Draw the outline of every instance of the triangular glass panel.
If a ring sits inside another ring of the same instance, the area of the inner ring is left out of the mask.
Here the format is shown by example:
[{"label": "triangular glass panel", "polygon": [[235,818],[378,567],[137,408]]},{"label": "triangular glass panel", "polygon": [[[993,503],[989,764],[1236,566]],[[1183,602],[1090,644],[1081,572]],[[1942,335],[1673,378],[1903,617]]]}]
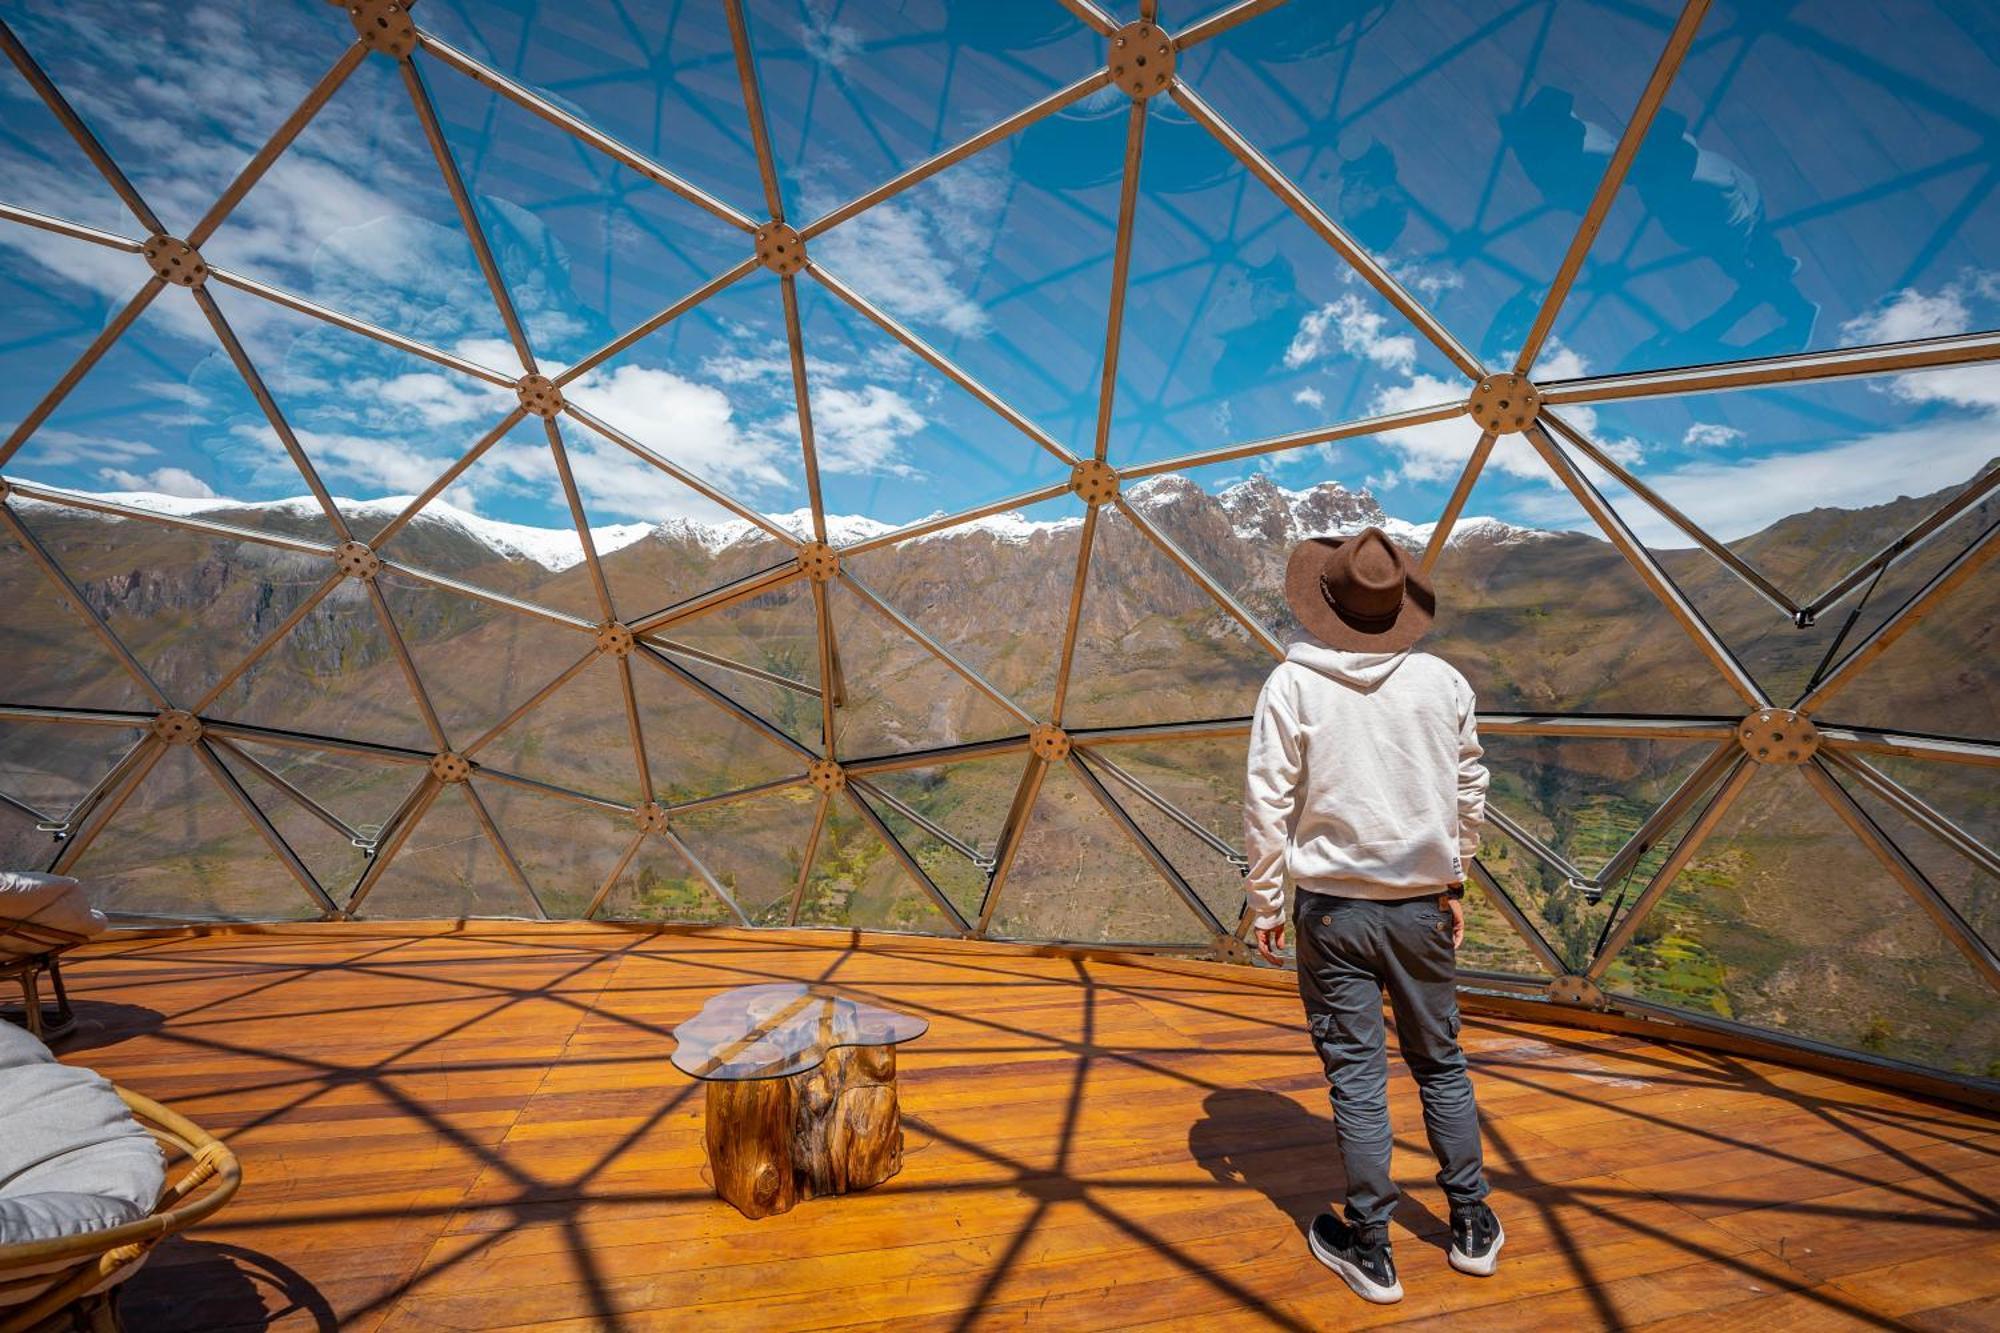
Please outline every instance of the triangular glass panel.
[{"label": "triangular glass panel", "polygon": [[[1021,775],[1022,757],[1012,756],[880,773],[863,779],[873,790],[860,793],[936,884],[968,920],[976,921],[985,892],[996,838]],[[904,813],[900,805],[915,813],[923,822]]]},{"label": "triangular glass panel", "polygon": [[[673,826],[679,835],[755,924],[783,924],[803,865],[803,858],[815,816],[819,794],[804,786],[674,816]],[[712,902],[712,895],[692,882],[674,900],[678,911],[695,911],[698,893]],[[661,875],[667,874],[673,865],[662,856]],[[689,869],[683,864],[671,874],[686,875]]]},{"label": "triangular glass panel", "polygon": [[508,846],[551,918],[581,918],[636,830],[632,817],[552,796],[501,781],[481,779],[478,787]]},{"label": "triangular glass panel", "polygon": [[61,845],[52,833],[39,826],[38,819],[9,802],[0,801],[0,854],[6,865],[36,870],[46,869],[61,850]]},{"label": "triangular glass panel", "polygon": [[[1915,624],[1823,705],[1822,719],[1866,726],[1939,733],[1988,740],[2000,738],[2000,686],[1989,666],[2000,653],[2000,587],[1990,566],[1932,605]],[[2000,498],[1991,497],[1951,525],[1913,558],[1908,569],[1892,570],[1870,604],[1881,602],[1876,625],[2000,519]],[[1844,652],[1859,644],[1865,623],[1846,639]]]},{"label": "triangular glass panel", "polygon": [[[1607,215],[1555,332],[1607,371],[1655,369],[1924,336],[1939,293],[1974,285],[1991,262],[1990,243],[2000,211],[1975,152],[1987,132],[1979,97],[1991,75],[1983,60],[1952,60],[1966,31],[1948,7],[1868,11],[1833,47],[1808,35],[1766,41],[1713,12],[1676,73]],[[1665,39],[1657,33],[1622,53],[1630,61],[1652,62]],[[1616,104],[1620,120],[1635,98]],[[1571,142],[1578,126],[1560,121]],[[1801,115],[1803,89],[1813,111]]]},{"label": "triangular glass panel", "polygon": [[[9,181],[9,203],[135,238],[141,225],[11,60],[0,68],[0,106],[4,106],[4,133],[0,133],[0,169]],[[101,63],[93,58],[86,66],[72,64],[77,34],[72,24],[54,14],[38,15],[24,11],[10,15],[10,25],[34,59],[48,69],[67,64],[73,73],[103,76]],[[31,241],[32,232],[9,226],[6,243],[34,253],[53,240]],[[90,117],[93,130],[102,133],[116,126],[117,117]],[[111,126],[98,126],[98,119],[109,119]],[[61,86],[71,87],[66,77]]]},{"label": "triangular glass panel", "polygon": [[1711,1012],[1782,1033],[1941,1068],[1991,1076],[1993,1053],[2000,1048],[2000,1014],[1989,987],[1797,772],[1760,770],[1606,979],[1612,989]]},{"label": "triangular glass panel", "polygon": [[46,724],[0,721],[0,795],[33,811],[37,818],[60,823],[145,735],[145,731],[120,727]]},{"label": "triangular glass panel", "polygon": [[998,705],[841,582],[826,584],[829,610],[840,667],[836,720],[839,753],[844,757],[858,757],[947,746],[1025,732],[1030,724]]},{"label": "triangular glass panel", "polygon": [[1069,496],[844,558],[842,564],[876,595],[956,655],[992,685],[1032,713],[1045,717],[1053,703],[1055,677],[1075,574],[1083,505]]},{"label": "triangular glass panel", "polygon": [[[1235,929],[1245,905],[1241,794],[1248,742],[1235,740],[1104,746],[1091,750],[1085,762],[1095,766],[1105,788],[1189,884],[1226,929]],[[1184,820],[1202,829],[1196,833]]]},{"label": "triangular glass panel", "polygon": [[440,9],[423,17],[426,29],[688,180],[755,216],[764,205],[725,14],[716,8],[635,9],[616,0],[576,0],[556,10],[517,10],[480,6]]},{"label": "triangular glass panel", "polygon": [[622,872],[593,919],[649,921],[707,925],[734,925],[737,921],[690,862],[665,840],[648,836]]},{"label": "triangular glass panel", "polygon": [[[361,843],[377,838],[388,819],[426,773],[416,765],[386,762],[349,752],[264,744],[231,736],[219,739],[215,751],[333,899],[342,904],[367,865]],[[345,827],[337,827],[302,803],[301,796]]]},{"label": "triangular glass panel", "polygon": [[[1737,716],[1745,706],[1692,639],[1520,435],[1499,439],[1432,573],[1438,603],[1434,627],[1421,646],[1453,663],[1472,685],[1482,710],[1684,713]],[[1415,555],[1431,540],[1429,529],[1394,533]]]},{"label": "triangular glass panel", "polygon": [[261,639],[284,615],[277,607],[295,604],[333,572],[330,561],[309,554],[130,519],[109,519],[53,505],[30,505],[18,510],[21,520],[64,569],[89,604],[171,700],[192,702],[248,658]]},{"label": "triangular glass panel", "polygon": [[[8,641],[9,674],[4,690],[7,703],[154,712],[156,707],[122,663],[87,624],[80,608],[63,595],[10,531],[0,530],[0,625]],[[31,506],[16,498],[7,503],[17,516]],[[78,512],[73,520],[80,535],[91,521]],[[87,539],[101,547],[103,536]],[[36,525],[48,531],[50,523]]]},{"label": "triangular glass panel", "polygon": [[884,527],[908,523],[942,512],[958,512],[1070,479],[1070,466],[920,358],[823,285],[809,281],[799,288],[817,462],[827,514],[865,517]]},{"label": "triangular glass panel", "polygon": [[575,791],[636,805],[650,798],[642,786],[632,744],[618,660],[607,655],[593,661],[473,757],[483,766]]},{"label": "triangular glass panel", "polygon": [[[1986,871],[1934,831],[1890,805],[1854,775],[1837,767],[1831,770],[1851,796],[1986,942],[2000,941],[2000,878]],[[1990,776],[1975,767],[1857,755],[1884,777],[1899,785],[1992,854],[2000,844],[2000,808],[1994,801]]]},{"label": "triangular glass panel", "polygon": [[[1570,969],[1581,972],[1587,966],[1623,904],[1644,887],[1645,879],[1638,872],[1594,903],[1588,888],[1493,826],[1483,833],[1477,860]],[[1467,902],[1475,895],[1468,889]]]},{"label": "triangular glass panel", "polygon": [[327,895],[337,904],[342,903],[368,865],[365,851],[351,836],[327,823],[240,758],[219,747],[215,753]]},{"label": "triangular glass panel", "polygon": [[[446,350],[475,351],[497,369],[519,371],[507,333],[404,83],[402,62],[364,59],[201,249],[210,265],[245,273],[358,318]],[[443,76],[431,66],[423,73],[434,89]]]},{"label": "triangular glass panel", "polygon": [[[1107,505],[1099,510],[1063,721],[1077,727],[1139,724],[1249,715],[1275,661],[1245,628],[1118,509]],[[1186,484],[1155,484],[1129,500],[1148,520],[1158,514],[1164,527],[1174,525],[1175,512],[1201,507],[1206,497],[1181,497]]]},{"label": "triangular glass panel", "polygon": [[537,616],[436,587],[401,574],[386,571],[376,579],[402,633],[446,733],[455,745],[469,744],[592,648],[593,636]]},{"label": "triangular glass panel", "polygon": [[[264,727],[338,737],[424,751],[436,748],[364,584],[349,579],[338,586],[223,693],[208,710],[207,716]],[[281,622],[310,588],[294,586],[289,600],[259,611],[259,624],[264,634]]]},{"label": "triangular glass panel", "polygon": [[[1635,476],[1747,564],[1794,605],[1812,609],[1812,624],[1801,627],[1788,609],[1762,594],[1608,474],[1589,467],[1608,500],[1768,693],[1783,704],[1798,697],[1858,606],[1862,612],[1844,642],[1857,642],[2000,514],[2000,501],[1990,495],[1889,567],[1880,580],[1849,577],[2000,463],[1983,412],[1951,400],[1962,391],[1946,377],[1912,375],[1883,388],[1879,383],[1809,384],[1689,398],[1653,398],[1574,413],[1570,422]],[[1815,605],[1825,594],[1845,586],[1847,595],[1825,606]],[[1886,472],[1877,460],[1897,460]]]},{"label": "triangular glass panel", "polygon": [[[635,691],[656,796],[664,802],[682,802],[796,775],[804,770],[806,759],[643,657],[635,654],[632,664]],[[785,693],[802,701],[796,707],[815,716],[817,701]],[[677,665],[690,669],[699,664],[677,658]],[[732,674],[713,669],[710,678]]]},{"label": "triangular glass panel", "polygon": [[1180,74],[1485,361],[1497,362],[1520,346],[1663,45],[1673,12],[1663,7],[1584,7],[1552,24],[1530,9],[1280,5],[1182,56]]},{"label": "triangular glass panel", "polygon": [[800,905],[799,926],[832,926],[896,932],[938,933],[948,928],[948,923],[891,850],[845,798],[833,800]]},{"label": "triangular glass panel", "polygon": [[476,917],[534,917],[533,903],[505,864],[472,808],[468,786],[444,786],[360,905],[357,915],[368,918],[445,919]]},{"label": "triangular glass panel", "polygon": [[[10,222],[0,233],[0,302],[10,315],[1,345],[9,370],[0,387],[0,428],[6,435],[67,375],[116,313],[135,297],[151,272],[138,263],[85,241]],[[88,443],[60,433],[40,440],[31,437],[7,464],[9,474],[55,479],[59,469],[72,478],[88,475],[92,451]],[[36,170],[21,159],[0,130],[0,170]],[[0,104],[10,117],[15,111],[0,83]],[[114,228],[129,233],[137,224],[113,222]],[[11,66],[0,70],[0,81],[13,74]]]},{"label": "triangular glass panel", "polygon": [[[469,77],[441,73],[428,81],[445,134],[476,204],[481,226],[539,359],[570,364],[752,254],[753,235],[689,202]],[[546,46],[549,34],[538,30],[529,45]]]},{"label": "triangular glass panel", "polygon": [[320,908],[283,865],[237,805],[203,766],[191,745],[171,745],[116,814],[85,849],[69,871],[87,886],[94,905],[108,912],[137,916],[202,919],[297,919],[319,915]]},{"label": "triangular glass panel", "polygon": [[1192,950],[1208,947],[1210,938],[1177,895],[1063,763],[1049,767],[988,927],[994,937],[1097,943],[1184,943]]},{"label": "triangular glass panel", "polygon": [[[818,748],[823,727],[821,702],[817,692],[820,672],[818,620],[812,586],[804,580],[795,581],[721,610],[669,625],[649,636],[647,641],[714,689],[803,744]],[[754,675],[710,659],[717,659],[764,675]]]},{"label": "triangular glass panel", "polygon": [[[1005,6],[1006,14],[962,15],[951,8],[801,7],[783,0],[758,0],[748,6],[748,33],[771,132],[772,146],[789,206],[810,216],[825,212],[1055,90],[1102,61],[1100,41],[1070,16],[1033,6]],[[985,230],[988,219],[961,215],[936,219],[937,226]],[[980,163],[997,148],[945,171],[946,177]]]},{"label": "triangular glass panel", "polygon": [[[330,544],[336,539],[332,526],[235,365],[226,357],[201,309],[186,292],[171,285],[149,304],[53,410],[10,466],[10,471],[50,484],[111,496],[130,505],[182,515],[204,515],[239,527],[262,528]],[[252,329],[236,329],[254,362],[259,360]],[[263,304],[244,300],[238,307],[257,314]]]}]

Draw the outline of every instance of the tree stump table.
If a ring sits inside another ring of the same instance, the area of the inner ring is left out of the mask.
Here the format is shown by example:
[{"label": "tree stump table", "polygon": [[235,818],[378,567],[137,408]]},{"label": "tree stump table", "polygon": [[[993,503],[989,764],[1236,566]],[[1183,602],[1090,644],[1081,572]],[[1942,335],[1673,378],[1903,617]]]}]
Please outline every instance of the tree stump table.
[{"label": "tree stump table", "polygon": [[928,1021],[840,996],[829,988],[799,982],[742,987],[715,995],[675,1030],[674,1066],[705,1083],[705,1144],[716,1193],[751,1219],[786,1212],[804,1199],[870,1188],[901,1170],[903,1142],[896,1082],[896,1044],[924,1035]]}]

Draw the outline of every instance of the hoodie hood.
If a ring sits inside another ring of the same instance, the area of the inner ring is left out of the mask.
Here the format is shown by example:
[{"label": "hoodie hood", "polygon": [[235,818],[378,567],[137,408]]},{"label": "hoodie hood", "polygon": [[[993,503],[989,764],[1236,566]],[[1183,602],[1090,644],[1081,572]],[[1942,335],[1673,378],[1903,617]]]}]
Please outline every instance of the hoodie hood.
[{"label": "hoodie hood", "polygon": [[1394,652],[1363,652],[1334,649],[1314,639],[1299,639],[1290,645],[1286,660],[1305,666],[1342,683],[1365,692],[1372,690],[1389,678],[1410,655],[1410,649]]}]

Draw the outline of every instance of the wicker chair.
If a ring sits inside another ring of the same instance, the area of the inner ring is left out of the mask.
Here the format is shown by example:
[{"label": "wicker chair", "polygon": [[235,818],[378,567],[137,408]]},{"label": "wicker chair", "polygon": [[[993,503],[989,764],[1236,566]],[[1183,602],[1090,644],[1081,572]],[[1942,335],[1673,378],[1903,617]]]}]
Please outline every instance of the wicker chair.
[{"label": "wicker chair", "polygon": [[[0,982],[17,981],[22,992],[25,1026],[30,1033],[45,1040],[66,1031],[75,1020],[60,973],[60,955],[89,941],[91,937],[30,921],[17,921],[0,918]],[[53,1026],[47,1025],[41,1002],[40,979],[46,972],[57,1004]]]},{"label": "wicker chair", "polygon": [[120,1328],[115,1302],[117,1287],[135,1273],[154,1245],[200,1222],[225,1205],[238,1190],[242,1176],[235,1156],[224,1144],[177,1113],[143,1096],[116,1088],[134,1116],[172,1156],[176,1151],[191,1162],[178,1179],[168,1184],[149,1216],[120,1226],[58,1238],[0,1246],[0,1333],[26,1333],[30,1330],[83,1329],[106,1333]]}]

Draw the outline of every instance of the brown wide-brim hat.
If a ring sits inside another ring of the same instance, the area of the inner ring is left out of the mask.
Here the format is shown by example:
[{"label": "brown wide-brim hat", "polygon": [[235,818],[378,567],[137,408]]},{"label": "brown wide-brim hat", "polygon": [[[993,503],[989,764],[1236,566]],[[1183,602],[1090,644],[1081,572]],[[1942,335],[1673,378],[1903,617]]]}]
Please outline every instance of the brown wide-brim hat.
[{"label": "brown wide-brim hat", "polygon": [[1404,551],[1374,526],[1348,538],[1322,537],[1308,539],[1295,548],[1289,559],[1285,582],[1285,597],[1296,618],[1309,633],[1332,648],[1354,651],[1395,652],[1411,647],[1432,627],[1436,597],[1429,581]]}]

